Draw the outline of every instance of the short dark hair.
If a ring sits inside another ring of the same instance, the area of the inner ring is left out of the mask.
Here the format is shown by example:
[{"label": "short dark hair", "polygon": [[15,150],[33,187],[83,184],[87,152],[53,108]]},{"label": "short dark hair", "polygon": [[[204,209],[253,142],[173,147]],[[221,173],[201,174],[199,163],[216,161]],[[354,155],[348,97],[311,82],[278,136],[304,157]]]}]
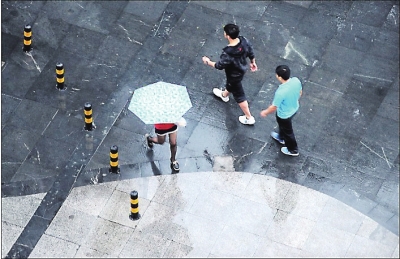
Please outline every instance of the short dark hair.
[{"label": "short dark hair", "polygon": [[240,27],[234,24],[226,24],[224,27],[224,31],[230,38],[235,39],[239,36],[239,32],[240,32],[239,28]]},{"label": "short dark hair", "polygon": [[288,80],[290,77],[290,70],[288,66],[286,65],[280,65],[276,67],[276,71],[275,71],[277,75],[281,77],[285,80]]}]

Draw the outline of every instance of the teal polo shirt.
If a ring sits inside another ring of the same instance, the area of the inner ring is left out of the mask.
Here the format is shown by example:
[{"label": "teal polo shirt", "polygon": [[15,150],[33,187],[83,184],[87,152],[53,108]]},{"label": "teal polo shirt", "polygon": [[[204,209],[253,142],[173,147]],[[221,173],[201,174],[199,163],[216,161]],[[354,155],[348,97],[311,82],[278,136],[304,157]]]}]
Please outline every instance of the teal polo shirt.
[{"label": "teal polo shirt", "polygon": [[297,77],[291,77],[288,81],[280,85],[276,91],[274,97],[272,104],[277,107],[277,115],[279,118],[286,119],[293,115],[297,112],[299,108],[299,104],[300,92],[302,89],[302,85],[300,81]]}]

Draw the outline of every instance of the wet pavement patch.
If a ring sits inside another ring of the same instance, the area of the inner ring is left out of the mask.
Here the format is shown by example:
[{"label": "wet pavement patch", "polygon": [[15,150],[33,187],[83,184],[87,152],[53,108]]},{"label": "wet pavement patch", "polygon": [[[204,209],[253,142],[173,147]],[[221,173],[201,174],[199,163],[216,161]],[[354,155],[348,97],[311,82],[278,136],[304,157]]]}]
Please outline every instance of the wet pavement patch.
[{"label": "wet pavement patch", "polygon": [[[398,200],[394,199],[399,180],[398,129],[399,70],[398,65],[398,3],[388,1],[378,2],[235,2],[228,9],[225,3],[173,1],[167,3],[111,1],[55,2],[2,1],[2,197],[18,196],[43,192],[47,193],[33,218],[9,254],[29,255],[33,244],[23,246],[29,240],[37,241],[73,187],[147,176],[170,174],[168,145],[159,146],[150,154],[144,143],[144,134],[152,132],[153,126],[144,124],[125,108],[135,89],[159,80],[187,86],[193,106],[186,114],[188,125],[178,131],[178,158],[183,173],[233,169],[283,179],[321,191],[351,205],[398,235]],[[246,74],[243,83],[256,124],[252,127],[243,127],[237,119],[243,113],[234,100],[224,103],[212,94],[212,88],[225,86],[225,73],[206,66],[200,61],[203,54],[217,60],[225,44],[222,25],[229,22],[237,22],[241,27],[242,34],[253,42],[259,71]],[[274,68],[286,63],[303,82],[304,94],[300,101],[300,110],[294,121],[295,134],[298,139],[300,156],[296,158],[285,157],[268,134],[277,127],[274,115],[262,119],[258,113],[270,104],[277,85]],[[112,145],[119,146],[120,174],[109,174],[109,152]],[[89,132],[84,130],[84,104],[92,103],[95,129]],[[32,52],[23,52],[23,29],[28,22],[32,25]],[[56,65],[59,61],[64,65],[66,91],[56,90]],[[30,238],[30,229],[39,235]]]}]

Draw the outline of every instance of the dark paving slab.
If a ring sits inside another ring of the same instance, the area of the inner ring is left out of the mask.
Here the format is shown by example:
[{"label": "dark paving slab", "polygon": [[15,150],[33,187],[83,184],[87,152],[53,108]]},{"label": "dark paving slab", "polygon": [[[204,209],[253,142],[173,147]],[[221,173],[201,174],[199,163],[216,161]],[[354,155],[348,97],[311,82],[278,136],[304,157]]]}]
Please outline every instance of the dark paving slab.
[{"label": "dark paving slab", "polygon": [[[2,1],[2,122],[2,197],[16,196],[46,192],[43,202],[9,254],[29,255],[36,242],[28,244],[26,240],[38,240],[46,227],[37,217],[51,221],[73,186],[172,173],[169,167],[169,149],[167,145],[156,147],[152,153],[146,149],[143,136],[153,130],[151,125],[145,125],[126,108],[134,90],[144,85],[160,81],[186,85],[194,107],[185,115],[189,126],[179,129],[178,154],[182,173],[212,171],[215,156],[233,157],[235,170],[273,176],[306,186],[332,196],[362,212],[398,235],[399,129],[399,6],[398,1],[258,1],[244,2],[164,1]],[[259,72],[246,74],[244,83],[252,112],[258,122],[252,127],[241,125],[237,118],[242,113],[234,101],[223,103],[211,93],[212,87],[223,87],[225,78],[222,71],[214,70],[202,64],[200,56],[207,55],[216,60],[225,44],[222,27],[229,22],[235,22],[241,26],[242,33],[254,44]],[[271,102],[277,85],[273,70],[280,64],[287,64],[303,82],[304,94],[294,125],[301,155],[295,159],[286,157],[279,152],[280,146],[268,136],[276,126],[274,115],[262,119],[258,113]],[[115,144],[119,149],[120,174],[109,173],[109,150]],[[83,108],[86,102],[92,103],[95,130],[85,132]],[[32,52],[22,52],[23,28],[27,23],[33,26]],[[59,61],[65,66],[65,88],[62,92],[56,89],[55,67]],[[37,229],[35,238],[30,237],[30,229]]]}]

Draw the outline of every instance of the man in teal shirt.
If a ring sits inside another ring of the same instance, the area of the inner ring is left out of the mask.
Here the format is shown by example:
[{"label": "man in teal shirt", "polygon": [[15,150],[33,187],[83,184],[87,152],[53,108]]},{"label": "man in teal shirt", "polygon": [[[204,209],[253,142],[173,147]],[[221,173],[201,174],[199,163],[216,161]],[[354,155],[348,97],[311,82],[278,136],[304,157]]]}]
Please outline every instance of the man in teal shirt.
[{"label": "man in teal shirt", "polygon": [[276,111],[276,118],[279,128],[279,133],[271,132],[271,137],[273,138],[285,146],[280,149],[286,155],[295,156],[299,156],[298,148],[292,125],[292,119],[299,109],[299,99],[302,94],[302,85],[300,81],[297,77],[290,77],[290,70],[288,66],[284,65],[281,65],[276,68],[276,78],[281,83],[275,93],[272,104],[268,108],[261,111],[260,115],[265,118],[267,115]]}]

